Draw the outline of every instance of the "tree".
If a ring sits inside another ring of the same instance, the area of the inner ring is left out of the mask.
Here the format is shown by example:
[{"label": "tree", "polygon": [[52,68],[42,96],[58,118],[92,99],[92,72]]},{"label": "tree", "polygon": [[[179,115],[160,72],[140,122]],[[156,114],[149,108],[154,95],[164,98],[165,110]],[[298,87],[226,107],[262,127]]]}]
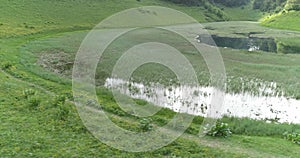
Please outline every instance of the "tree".
[{"label": "tree", "polygon": [[215,3],[221,4],[228,7],[237,7],[245,5],[249,3],[251,1],[249,0],[210,0],[210,2]]},{"label": "tree", "polygon": [[289,11],[291,10],[295,10],[299,11],[300,9],[300,0],[288,0],[285,6],[285,9]]}]

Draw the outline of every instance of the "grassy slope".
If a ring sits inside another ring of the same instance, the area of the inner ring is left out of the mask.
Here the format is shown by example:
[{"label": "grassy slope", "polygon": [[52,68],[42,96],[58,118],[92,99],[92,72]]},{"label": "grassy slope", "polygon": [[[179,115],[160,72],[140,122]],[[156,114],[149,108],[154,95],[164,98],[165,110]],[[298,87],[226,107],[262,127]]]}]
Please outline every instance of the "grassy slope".
[{"label": "grassy slope", "polygon": [[[161,149],[154,152],[140,153],[129,153],[120,151],[109,147],[99,142],[87,131],[86,131],[71,104],[65,104],[70,108],[70,114],[62,120],[57,114],[59,112],[51,103],[53,96],[38,90],[39,95],[44,101],[35,109],[29,106],[28,102],[24,98],[20,89],[37,89],[29,84],[4,73],[0,73],[1,81],[1,87],[4,91],[1,94],[1,109],[0,111],[1,125],[0,129],[1,133],[1,148],[0,152],[2,157],[75,157],[109,157],[114,156],[125,157],[160,157],[164,156],[213,157],[252,157],[289,156],[293,157],[297,156],[298,146],[279,138],[248,136],[237,136],[227,139],[214,139],[209,137],[200,139],[187,133],[173,143]],[[134,127],[136,120],[122,116],[122,117],[112,114],[110,115],[114,121],[130,129]],[[103,95],[101,100],[105,101],[105,104],[115,104],[106,100],[111,96]],[[275,150],[280,146],[281,150]],[[129,119],[131,121],[124,121]]]},{"label": "grassy slope", "polygon": [[[23,130],[13,129],[22,138],[17,141],[4,141],[9,146],[2,151],[6,155],[13,154],[25,155],[31,153],[38,156],[51,156],[56,155],[60,156],[85,155],[95,156],[124,155],[128,154],[114,150],[96,141],[89,133],[81,131],[82,125],[76,115],[72,114],[67,121],[61,121],[55,117],[55,111],[49,110],[42,110],[46,107],[51,107],[51,99],[44,99],[47,101],[42,104],[38,110],[28,109],[28,105],[22,98],[22,90],[29,88],[31,87],[22,83],[13,80],[13,78],[5,79],[5,77],[1,77],[3,83],[9,83],[17,86],[10,91],[3,91],[2,95],[11,94],[20,99],[13,107],[8,104],[15,101],[8,97],[3,113],[5,125],[1,127],[5,134],[4,140],[14,140],[17,136],[8,132],[11,124],[16,120],[29,119],[28,121],[38,133],[29,134],[29,130]],[[277,136],[273,138],[268,137],[240,136],[235,136],[227,140],[222,140],[205,138],[205,140],[193,141],[187,141],[191,139],[183,137],[172,145],[162,149],[153,153],[144,153],[144,156],[164,155],[165,151],[170,156],[174,149],[179,148],[185,149],[190,148],[188,153],[178,150],[176,155],[190,155],[195,154],[199,156],[199,152],[204,152],[206,157],[221,157],[221,155],[242,157],[246,155],[254,157],[262,156],[260,157],[280,156],[284,155],[295,156],[299,147],[288,142]],[[56,92],[56,94],[60,94],[70,89],[70,84],[64,85],[42,79],[50,76],[44,76],[41,70],[37,69],[34,74],[28,72],[28,67],[24,68],[22,64],[18,63],[18,58],[24,59],[24,56],[19,54],[19,46],[24,44],[30,37],[14,38],[3,43],[4,49],[12,54],[4,57],[10,60],[17,61],[14,64],[16,68],[13,72],[7,71],[14,75],[23,74],[20,79],[40,85],[48,90]],[[255,54],[236,52],[225,50],[223,53],[226,66],[233,67],[240,67],[239,71],[229,73],[239,73],[244,69],[250,69],[249,64],[254,66],[253,73],[256,74],[257,64],[261,63],[262,66],[268,62],[274,67],[288,64],[291,66],[298,64],[295,62],[291,62],[289,57],[282,57],[282,60],[275,63],[271,62],[277,57],[271,54]],[[60,35],[49,39],[48,34],[40,41],[34,41],[25,47],[25,48],[37,51],[41,49],[53,49],[53,47],[63,49],[67,51],[75,51],[79,40],[74,40],[76,36],[82,37],[86,33],[79,32],[72,36],[72,33],[67,33],[65,37]],[[253,133],[247,133],[251,135],[260,135],[276,133],[280,135],[284,130],[280,130],[282,127],[262,125],[259,130],[255,128]],[[100,99],[105,103],[107,111],[114,111],[116,105],[108,100],[112,96],[100,92]],[[125,117],[122,115],[119,125],[132,128],[136,128],[136,121],[131,119],[129,122],[124,122]],[[243,122],[237,122],[231,126],[239,128]],[[56,81],[61,81],[59,77],[52,76],[52,80]],[[40,92],[40,96],[50,98],[52,97]],[[76,149],[74,144],[81,141],[81,145]],[[258,124],[255,122],[244,125],[245,129],[252,124]],[[51,139],[46,136],[48,131],[51,131]],[[282,150],[273,151],[278,147],[278,141]],[[11,120],[11,116],[6,113],[12,113],[16,117]],[[23,127],[22,120],[15,125]],[[200,143],[200,147],[194,148],[195,143]],[[71,39],[78,42],[72,43],[66,39]],[[34,62],[34,59],[26,58],[30,62]],[[243,134],[238,129],[236,134]],[[47,142],[51,147],[40,142]],[[27,138],[34,139],[28,143]],[[25,112],[20,114],[22,117],[17,114],[25,110]],[[58,137],[57,132],[63,133]],[[215,148],[221,149],[215,152]],[[102,151],[100,152],[94,152],[93,150]],[[103,153],[107,153],[107,155],[100,155]],[[39,134],[39,137],[32,137]],[[20,111],[15,111],[16,107]],[[131,156],[137,156],[133,154],[129,154]],[[46,121],[50,118],[50,122]],[[24,50],[24,45],[21,49]]]},{"label": "grassy slope", "polygon": [[[28,102],[23,97],[21,89],[36,89],[29,84],[21,81],[3,73],[0,73],[1,82],[0,86],[3,90],[0,96],[1,107],[0,110],[1,125],[0,130],[0,148],[1,157],[85,157],[110,157],[114,156],[125,157],[139,157],[143,154],[143,157],[159,157],[163,155],[168,156],[175,150],[181,151],[173,154],[178,156],[193,155],[212,157],[225,154],[228,157],[236,157],[244,154],[236,154],[222,150],[216,149],[211,147],[207,147],[202,145],[198,146],[196,142],[187,139],[181,138],[176,141],[172,144],[155,152],[141,153],[140,154],[123,152],[109,147],[96,140],[82,125],[80,119],[75,111],[74,106],[70,104],[65,105],[70,108],[70,113],[62,120],[58,114],[60,111],[51,104],[52,96],[42,92],[38,91],[40,99],[43,100],[40,106],[35,109],[29,106]],[[123,119],[119,118],[115,118],[116,121],[122,122]],[[177,150],[181,148],[189,149],[185,151]]]},{"label": "grassy slope", "polygon": [[253,10],[252,7],[253,9],[252,3],[249,3],[249,4],[242,7],[232,7],[234,8],[227,7],[223,7],[225,12],[230,18],[230,20],[237,21],[242,21],[240,20],[247,21],[256,21],[260,19],[263,14],[261,11],[257,10]]},{"label": "grassy slope", "polygon": [[[0,59],[1,67],[6,64],[13,65],[5,71],[11,75],[0,72],[0,118],[1,122],[0,131],[0,153],[1,157],[102,157],[110,157],[118,155],[120,157],[140,157],[141,155],[145,157],[178,156],[187,157],[258,157],[283,156],[298,157],[297,152],[299,147],[278,137],[235,136],[229,139],[216,139],[206,138],[199,143],[195,136],[184,136],[170,145],[155,152],[141,153],[136,154],[123,152],[109,147],[99,142],[88,132],[83,127],[73,105],[68,103],[65,105],[69,110],[69,114],[62,119],[58,114],[61,110],[54,106],[52,101],[55,97],[45,92],[50,91],[56,94],[70,93],[71,85],[67,82],[56,76],[49,80],[44,76],[37,76],[25,67],[20,59],[24,59],[20,51],[25,44],[33,39],[46,38],[53,33],[47,30],[56,29],[60,30],[67,29],[75,30],[79,27],[91,27],[100,20],[109,15],[122,9],[141,5],[133,0],[119,1],[103,1],[99,2],[90,0],[84,3],[80,1],[72,1],[72,3],[64,1],[25,1],[21,0],[15,1],[6,1],[2,0],[1,5],[0,28],[1,36],[19,35],[43,31],[45,33],[34,35],[4,39],[0,39]],[[38,91],[38,97],[43,101],[36,109],[29,107],[30,103],[25,99],[22,93],[24,89],[30,88]],[[159,4],[184,10],[195,17],[199,13],[199,8],[186,8],[169,4],[165,4],[155,1],[142,1],[143,5],[150,4]],[[124,126],[135,127],[129,122],[125,122],[112,114],[116,121],[122,122]],[[108,9],[96,14],[92,11],[104,8]],[[197,16],[200,21],[204,20],[204,16]],[[281,150],[277,150],[279,143]],[[95,6],[94,10],[88,11]],[[29,57],[25,60],[31,61]],[[41,86],[35,86],[30,83]]]},{"label": "grassy slope", "polygon": [[263,19],[262,24],[262,25],[266,26],[271,27],[282,29],[286,29],[291,30],[300,31],[300,11],[293,11],[291,12],[290,12],[283,14],[274,15],[270,17]]},{"label": "grassy slope", "polygon": [[[150,0],[138,2],[135,0],[125,0],[121,1],[115,0],[100,0],[102,1],[90,0],[84,1],[78,0],[70,1],[66,0],[60,1],[32,0],[27,1],[21,0],[7,1],[9,0],[1,0],[0,21],[0,36],[7,36],[34,33],[44,31],[63,29],[68,29],[91,28],[105,18],[113,14],[126,9],[143,6],[164,6],[180,10],[194,17],[199,21],[204,22],[210,19],[205,19],[203,7],[187,7],[158,0]],[[213,19],[217,17],[214,15],[210,14]]]}]

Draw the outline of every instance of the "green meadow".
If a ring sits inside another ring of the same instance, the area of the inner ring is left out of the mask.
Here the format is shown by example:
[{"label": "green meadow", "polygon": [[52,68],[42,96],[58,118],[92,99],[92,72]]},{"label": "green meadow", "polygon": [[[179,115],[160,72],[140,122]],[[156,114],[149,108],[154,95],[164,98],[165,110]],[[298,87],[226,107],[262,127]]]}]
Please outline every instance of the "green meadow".
[{"label": "green meadow", "polygon": [[[283,138],[284,133],[300,132],[300,125],[274,122],[268,123],[263,120],[254,120],[247,118],[224,117],[220,121],[228,123],[233,135],[227,138],[219,138],[208,136],[200,138],[198,134],[203,118],[197,116],[182,136],[167,146],[154,151],[138,153],[132,153],[115,149],[103,143],[93,136],[84,125],[73,102],[72,81],[72,68],[76,54],[82,41],[91,28],[106,18],[120,11],[131,8],[143,6],[162,6],[171,8],[184,12],[199,21],[210,34],[234,38],[246,38],[250,32],[254,32],[253,36],[260,38],[272,38],[276,41],[277,52],[252,51],[221,47],[219,49],[225,64],[228,86],[227,93],[240,93],[245,90],[256,94],[258,88],[251,84],[246,85],[252,81],[262,83],[276,82],[278,86],[277,92],[285,91],[285,96],[295,99],[300,99],[300,52],[299,12],[297,11],[275,16],[260,23],[256,21],[268,14],[258,10],[253,10],[249,4],[242,8],[238,7],[217,6],[224,13],[224,17],[220,17],[214,12],[206,6],[189,6],[161,0],[124,0],[120,1],[114,0],[57,0],[53,1],[41,0],[1,0],[0,5],[0,105],[0,157],[229,157],[298,157],[300,146]],[[119,107],[110,90],[102,86],[105,80],[110,74],[113,65],[125,49],[130,45],[148,40],[142,37],[128,42],[125,37],[119,39],[105,51],[103,61],[99,64],[96,72],[97,96],[103,110],[114,123],[125,129],[142,133],[141,121],[144,119],[126,113]],[[180,45],[173,35],[168,35],[168,32],[162,32],[165,36],[162,40],[166,40],[169,44],[178,45],[185,57],[191,62],[197,73],[200,85],[206,86],[210,85],[209,73],[203,58],[195,52],[187,52],[187,45]],[[133,75],[136,81],[161,82],[168,85],[171,78],[176,81],[174,73],[162,66],[150,64],[138,68]],[[157,114],[145,118],[151,121],[151,125],[156,128],[164,125],[172,119],[176,113],[168,109],[163,108]],[[136,100],[137,105],[143,106],[146,102],[142,100]],[[141,29],[139,33],[147,34],[149,29]],[[149,35],[153,40],[159,37]],[[242,89],[241,84],[247,86]],[[136,33],[131,36],[137,37]],[[215,22],[229,20],[225,22]]]}]

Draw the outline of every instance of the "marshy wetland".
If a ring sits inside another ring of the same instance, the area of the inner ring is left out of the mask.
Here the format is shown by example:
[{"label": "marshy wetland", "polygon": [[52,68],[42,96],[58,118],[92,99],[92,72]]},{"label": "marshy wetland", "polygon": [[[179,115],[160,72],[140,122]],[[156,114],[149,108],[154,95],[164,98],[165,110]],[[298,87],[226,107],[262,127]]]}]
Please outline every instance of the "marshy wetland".
[{"label": "marshy wetland", "polygon": [[[245,117],[261,120],[291,123],[300,123],[300,121],[297,115],[299,108],[300,86],[298,81],[300,77],[298,71],[300,70],[299,63],[300,58],[295,51],[293,54],[283,54],[278,52],[278,40],[286,38],[292,32],[260,27],[257,23],[247,22],[228,22],[224,23],[205,23],[203,27],[212,33],[211,37],[207,35],[203,36],[199,35],[195,38],[200,45],[212,38],[219,48],[224,60],[226,69],[227,77],[226,83],[227,87],[222,115],[242,118]],[[76,52],[86,32],[76,32],[74,33],[66,33],[58,36],[31,42],[26,45],[23,50],[32,53],[36,67],[42,67],[42,68],[66,78],[70,78],[72,74],[72,66],[74,62]],[[126,38],[124,37],[110,46],[101,59],[97,69],[96,78],[96,84],[101,87],[105,85],[109,88],[118,87],[123,84],[127,89],[119,89],[123,93],[131,97],[138,99],[143,99],[159,106],[166,107],[178,112],[178,108],[172,107],[172,104],[167,105],[167,100],[163,94],[161,98],[147,98],[140,88],[139,94],[132,95],[128,90],[128,83],[119,79],[114,80],[109,77],[112,70],[111,64],[115,62],[122,53],[116,52],[128,47],[120,44]],[[199,91],[199,98],[192,99],[191,103],[191,107],[185,109],[187,113],[202,116],[206,115],[202,108],[208,109],[210,106],[212,88],[210,84],[209,72],[202,57],[191,52],[184,52],[184,54],[192,63],[196,69],[200,87],[190,87],[188,94],[192,94],[196,91]],[[143,88],[143,83],[154,83],[164,85],[170,85],[174,84],[169,93],[179,97],[182,92],[180,87],[185,85],[180,85],[176,87],[177,80],[175,75],[168,69],[163,66],[155,64],[148,64],[142,66],[135,71],[132,76],[134,83],[140,83]],[[152,89],[153,93],[157,96],[163,91],[168,92],[167,88],[159,88],[159,86]],[[33,69],[33,74],[42,75],[39,69]],[[292,38],[299,39],[300,33],[294,33]],[[140,34],[147,32],[140,30]],[[233,31],[231,35],[227,33]],[[280,57],[280,61],[275,59]],[[178,99],[176,104],[180,104]],[[50,74],[49,79],[53,78]],[[248,30],[243,32],[243,29]],[[250,28],[243,28],[246,26]]]}]

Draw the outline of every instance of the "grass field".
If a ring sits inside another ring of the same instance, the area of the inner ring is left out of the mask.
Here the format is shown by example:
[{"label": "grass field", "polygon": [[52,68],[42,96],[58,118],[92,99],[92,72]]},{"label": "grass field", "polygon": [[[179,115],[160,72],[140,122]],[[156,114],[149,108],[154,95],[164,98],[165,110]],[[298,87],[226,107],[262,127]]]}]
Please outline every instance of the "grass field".
[{"label": "grass field", "polygon": [[[0,121],[0,157],[229,157],[298,157],[300,146],[283,139],[283,132],[299,132],[300,125],[269,123],[262,121],[224,117],[222,121],[228,123],[234,135],[228,138],[215,138],[207,136],[201,139],[197,135],[203,117],[195,117],[193,122],[184,134],[174,142],[167,146],[155,151],[139,153],[131,153],[118,150],[101,143],[86,128],[80,118],[72,101],[71,67],[60,63],[72,62],[82,40],[90,29],[100,21],[114,13],[129,8],[147,5],[158,5],[178,9],[194,17],[200,22],[217,21],[217,17],[201,7],[190,7],[168,3],[158,0],[143,1],[129,0],[120,1],[110,0],[97,1],[93,0],[84,1],[78,0],[45,1],[31,0],[27,1],[19,0],[10,1],[6,0],[1,0],[0,21]],[[228,90],[230,92],[240,92],[240,85],[251,80],[266,82],[276,81],[288,96],[300,99],[299,68],[300,56],[295,54],[278,54],[262,52],[251,52],[226,48],[219,48],[224,59],[227,74],[231,80]],[[204,25],[214,34],[236,36],[252,31],[269,30],[260,36],[268,36],[277,38],[283,46],[298,45],[300,41],[296,32],[274,30],[259,26],[257,22],[238,22],[225,23],[208,23]],[[134,131],[140,131],[139,123],[141,119],[126,113],[117,105],[110,91],[100,86],[97,90],[98,97],[106,113],[113,122],[126,129]],[[136,71],[136,78],[154,81],[161,79],[167,79],[175,77],[169,70],[151,65],[145,66]],[[128,43],[124,42],[125,38],[118,41],[107,50],[103,65],[99,65],[98,72],[109,74],[110,66],[120,54],[117,52],[124,49]],[[191,52],[184,52],[185,56],[189,59],[197,71],[200,84],[205,85],[209,84],[209,75],[202,58]],[[225,8],[224,11],[234,20],[255,20],[262,14],[244,7],[247,12],[237,15],[243,8]],[[155,127],[164,125],[176,114],[168,109],[162,109],[159,113],[150,117]],[[168,39],[171,44],[178,44],[175,39]],[[106,76],[99,75],[98,79],[103,81]],[[185,50],[186,46],[180,45],[181,50]],[[254,13],[245,19],[244,15]],[[239,28],[248,26],[244,31]],[[110,55],[114,49],[117,53]],[[290,25],[297,28],[296,23]],[[238,29],[240,34],[234,34]],[[242,82],[239,77],[245,78]],[[66,98],[61,101],[62,96]]]},{"label": "grass field", "polygon": [[231,21],[241,21],[239,20],[248,21],[256,21],[260,19],[262,16],[263,14],[264,13],[258,10],[253,10],[252,7],[253,9],[252,3],[249,3],[248,5],[240,7],[232,7],[234,8],[228,7],[224,7],[224,10],[230,18]]}]

